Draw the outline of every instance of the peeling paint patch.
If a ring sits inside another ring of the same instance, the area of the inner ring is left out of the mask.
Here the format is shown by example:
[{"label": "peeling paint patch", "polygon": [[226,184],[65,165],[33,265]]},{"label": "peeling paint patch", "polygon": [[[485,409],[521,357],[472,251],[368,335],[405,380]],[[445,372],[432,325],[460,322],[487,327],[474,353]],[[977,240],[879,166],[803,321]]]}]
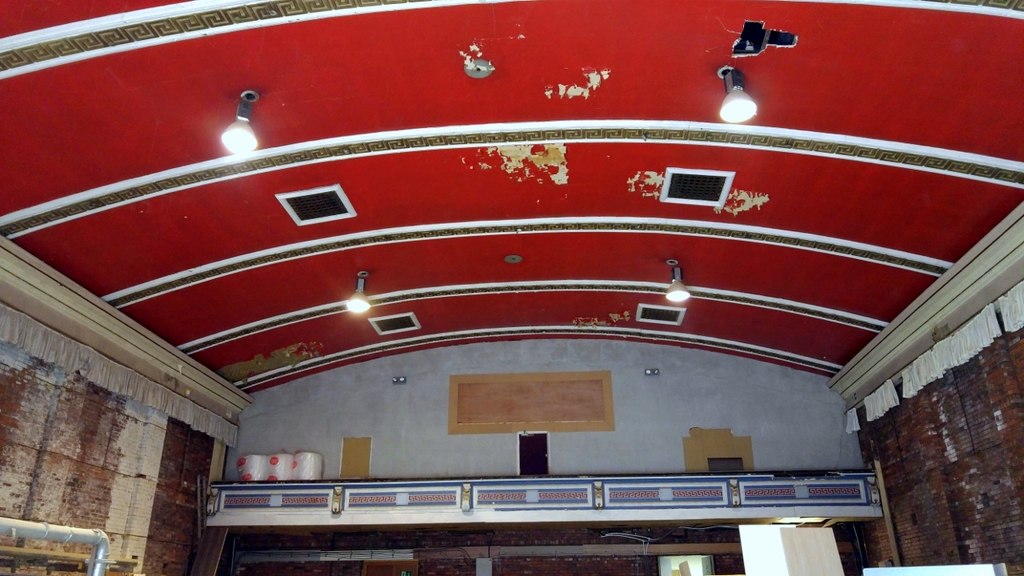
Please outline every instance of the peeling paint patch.
[{"label": "peeling paint patch", "polygon": [[641,197],[646,197],[656,198],[660,197],[661,192],[664,182],[664,175],[658,172],[652,171],[638,171],[635,175],[627,180],[628,191],[631,193],[640,193]]},{"label": "peeling paint patch", "polygon": [[[488,148],[485,156],[478,165],[480,169],[489,169],[497,167],[510,175],[518,182],[522,182],[533,179],[542,184],[546,178],[559,185],[568,184],[568,169],[565,144],[526,144],[494,147]],[[500,166],[496,166],[497,161],[500,161]]]},{"label": "peeling paint patch", "polygon": [[483,57],[483,52],[479,42],[473,42],[466,51],[459,51],[459,55],[463,58],[465,73],[472,78],[477,79],[487,78],[495,69],[494,65]]},{"label": "peeling paint patch", "polygon": [[467,51],[460,50],[459,54],[464,60],[464,65],[467,69],[474,65],[474,60],[483,58],[483,53],[481,48],[478,43],[474,42],[469,47]]},{"label": "peeling paint patch", "polygon": [[285,367],[292,367],[302,361],[323,355],[323,344],[316,342],[298,343],[272,351],[268,356],[257,354],[253,359],[232,364],[221,368],[216,372],[231,382],[245,382],[249,377],[272,370]]},{"label": "peeling paint patch", "polygon": [[766,194],[737,189],[733,189],[729,194],[724,205],[720,208],[714,208],[715,213],[720,213],[724,211],[735,216],[741,212],[745,212],[755,208],[759,211],[763,205],[769,202],[770,197]]},{"label": "peeling paint patch", "polygon": [[[560,99],[566,98],[570,99],[581,97],[585,99],[589,99],[591,92],[595,92],[602,84],[602,82],[610,77],[611,69],[605,69],[599,70],[593,69],[584,69],[583,74],[587,81],[584,85],[576,84],[569,85],[563,84],[558,84],[557,87],[558,94]],[[556,88],[553,84],[545,87],[544,95],[550,100],[553,96]]]},{"label": "peeling paint patch", "polygon": [[627,322],[631,320],[631,314],[629,310],[619,313],[615,312],[607,314],[607,320],[604,320],[597,316],[592,317],[582,316],[576,317],[572,322],[573,326],[578,328],[601,327],[611,326],[620,322]]}]

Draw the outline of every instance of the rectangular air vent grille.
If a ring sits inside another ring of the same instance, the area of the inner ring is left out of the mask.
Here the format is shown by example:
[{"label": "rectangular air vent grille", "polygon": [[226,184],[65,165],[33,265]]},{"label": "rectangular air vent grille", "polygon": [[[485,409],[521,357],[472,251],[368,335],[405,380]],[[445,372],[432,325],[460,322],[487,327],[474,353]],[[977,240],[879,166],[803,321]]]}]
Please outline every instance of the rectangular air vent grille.
[{"label": "rectangular air vent grille", "polygon": [[664,202],[720,207],[724,205],[731,187],[735,172],[730,172],[668,168],[666,172],[660,200]]},{"label": "rectangular air vent grille", "polygon": [[371,324],[379,335],[386,335],[420,329],[420,325],[414,313],[403,314],[383,317],[371,318],[369,320]]},{"label": "rectangular air vent grille", "polygon": [[651,305],[647,304],[639,304],[636,316],[637,321],[660,324],[675,325],[681,325],[686,309],[672,307]]},{"label": "rectangular air vent grille", "polygon": [[298,226],[305,225],[346,218],[355,217],[355,212],[341,188],[337,185],[275,195]]}]

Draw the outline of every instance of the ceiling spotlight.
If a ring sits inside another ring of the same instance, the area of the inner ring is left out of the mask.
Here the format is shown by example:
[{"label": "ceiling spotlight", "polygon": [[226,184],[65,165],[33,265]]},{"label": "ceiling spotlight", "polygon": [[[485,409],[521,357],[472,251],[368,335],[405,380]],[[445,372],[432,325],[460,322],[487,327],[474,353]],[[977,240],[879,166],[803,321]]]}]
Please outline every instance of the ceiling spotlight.
[{"label": "ceiling spotlight", "polygon": [[677,260],[670,259],[665,262],[672,268],[671,282],[666,291],[665,295],[668,300],[675,303],[680,303],[690,298],[691,294],[687,287],[682,282],[682,272]]},{"label": "ceiling spotlight", "polygon": [[371,305],[364,293],[365,281],[369,274],[367,271],[359,271],[357,275],[356,292],[347,300],[346,305],[348,311],[356,313],[362,313],[370,309]]},{"label": "ceiling spotlight", "polygon": [[240,96],[236,111],[236,120],[225,129],[221,136],[222,143],[233,155],[253,151],[257,148],[258,142],[250,123],[252,113],[253,103],[259,99],[259,94],[252,90],[245,90]]},{"label": "ceiling spotlight", "polygon": [[744,76],[742,72],[730,66],[724,66],[718,70],[718,76],[723,79],[726,93],[720,111],[720,118],[726,122],[733,123],[744,122],[752,118],[757,113],[757,104],[745,90]]}]

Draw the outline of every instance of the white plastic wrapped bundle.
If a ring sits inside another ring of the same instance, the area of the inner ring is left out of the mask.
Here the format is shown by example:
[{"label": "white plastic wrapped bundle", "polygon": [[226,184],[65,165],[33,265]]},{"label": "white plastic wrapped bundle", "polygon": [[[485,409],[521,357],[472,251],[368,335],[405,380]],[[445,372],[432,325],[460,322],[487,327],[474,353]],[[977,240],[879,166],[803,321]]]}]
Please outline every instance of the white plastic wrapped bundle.
[{"label": "white plastic wrapped bundle", "polygon": [[240,479],[244,481],[261,481],[266,480],[270,472],[268,456],[259,454],[245,455],[238,459],[237,464]]},{"label": "white plastic wrapped bundle", "polygon": [[318,480],[322,479],[323,458],[321,454],[313,452],[297,452],[294,456],[294,465],[292,478],[295,480]]},{"label": "white plastic wrapped bundle", "polygon": [[292,479],[292,472],[294,461],[293,455],[289,453],[279,453],[270,456],[268,460],[269,466],[269,473],[266,480],[277,481],[287,481]]}]

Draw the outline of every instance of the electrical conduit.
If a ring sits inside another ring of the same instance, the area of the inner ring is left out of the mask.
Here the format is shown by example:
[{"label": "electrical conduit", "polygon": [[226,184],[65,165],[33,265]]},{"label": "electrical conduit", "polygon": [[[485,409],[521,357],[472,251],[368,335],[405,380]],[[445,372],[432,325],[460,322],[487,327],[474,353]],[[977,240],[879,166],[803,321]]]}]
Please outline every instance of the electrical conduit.
[{"label": "electrical conduit", "polygon": [[0,533],[17,538],[25,538],[55,541],[66,543],[72,542],[86,544],[93,546],[93,552],[89,563],[88,576],[103,576],[107,573],[106,566],[108,562],[109,546],[109,538],[103,531],[96,529],[84,529],[53,525],[43,522],[32,522],[8,518],[0,517]]}]

